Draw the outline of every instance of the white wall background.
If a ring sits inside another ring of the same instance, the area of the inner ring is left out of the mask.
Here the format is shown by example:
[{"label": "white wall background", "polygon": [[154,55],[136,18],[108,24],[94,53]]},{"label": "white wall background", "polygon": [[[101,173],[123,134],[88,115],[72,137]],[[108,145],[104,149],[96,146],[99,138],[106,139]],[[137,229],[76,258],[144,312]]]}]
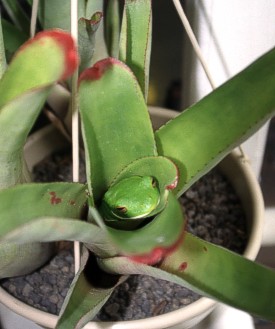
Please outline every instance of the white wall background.
[{"label": "white wall background", "polygon": [[[239,72],[257,58],[275,46],[275,0],[184,0],[186,13],[195,33],[210,71],[217,86],[221,84],[229,78]],[[183,102],[184,108],[200,99],[211,91],[211,87],[193,51],[189,41],[185,38],[184,43],[183,78]],[[260,132],[251,138],[243,145],[243,149],[250,159],[255,173],[259,178],[262,163],[268,124],[259,131]],[[234,310],[226,308],[224,310],[218,309],[212,314],[212,319],[208,318],[209,323],[202,323],[198,329],[204,328],[210,329],[235,327],[230,319],[235,318]],[[274,206],[266,209],[263,239],[263,245],[275,245],[275,210]],[[249,329],[254,327],[250,318],[243,313],[239,313],[238,328]],[[270,177],[271,184],[275,181],[275,177]],[[230,318],[226,315],[230,313]]]},{"label": "white wall background", "polygon": [[[216,85],[219,85],[240,71],[262,54],[275,46],[275,0],[184,0],[187,15],[195,32],[207,63]],[[183,74],[183,102],[185,107],[195,102],[211,91],[210,85],[202,69],[200,64],[196,58],[188,40],[185,40]],[[267,127],[264,127],[256,137],[245,143],[244,148],[245,152],[249,155],[255,173],[259,175],[261,166],[261,162],[264,150],[263,145],[266,137]]]}]

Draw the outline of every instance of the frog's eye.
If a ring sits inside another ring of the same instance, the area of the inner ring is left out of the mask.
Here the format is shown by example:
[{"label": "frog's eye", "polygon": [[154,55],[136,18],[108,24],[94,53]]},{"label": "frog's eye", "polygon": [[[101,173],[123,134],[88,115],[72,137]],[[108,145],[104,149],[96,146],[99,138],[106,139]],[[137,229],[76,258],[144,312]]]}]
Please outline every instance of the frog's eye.
[{"label": "frog's eye", "polygon": [[152,187],[155,188],[157,187],[157,183],[156,179],[152,177],[151,182]]},{"label": "frog's eye", "polygon": [[120,213],[125,214],[127,212],[127,208],[123,206],[117,206],[116,208]]}]

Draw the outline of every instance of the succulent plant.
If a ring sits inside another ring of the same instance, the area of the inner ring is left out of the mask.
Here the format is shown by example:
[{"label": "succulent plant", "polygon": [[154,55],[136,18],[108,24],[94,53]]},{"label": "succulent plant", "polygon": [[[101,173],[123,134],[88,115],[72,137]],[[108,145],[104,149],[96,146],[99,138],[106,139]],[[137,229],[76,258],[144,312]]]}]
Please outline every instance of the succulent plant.
[{"label": "succulent plant", "polygon": [[[151,2],[147,0],[134,1],[126,0],[121,32],[119,58],[107,57],[98,61],[91,68],[83,68],[78,83],[78,95],[86,162],[87,184],[73,183],[26,183],[26,171],[23,156],[23,147],[28,134],[53,85],[71,75],[78,65],[76,48],[69,34],[61,30],[50,30],[39,33],[20,48],[0,80],[0,144],[0,187],[0,255],[4,253],[7,245],[15,247],[34,243],[66,240],[82,242],[81,266],[73,281],[63,306],[57,328],[80,328],[93,318],[119,284],[130,274],[146,274],[189,287],[202,294],[267,319],[275,321],[275,306],[273,297],[275,290],[275,272],[239,255],[200,239],[185,231],[185,217],[178,201],[179,196],[212,168],[236,146],[251,135],[274,114],[275,102],[274,86],[275,82],[275,50],[270,51],[238,75],[156,131],[153,131],[147,108],[146,99],[148,88],[148,69],[151,38]],[[89,279],[86,273],[90,265],[104,273],[107,285],[98,287],[93,280],[98,272],[89,269]],[[13,268],[8,264],[0,267],[1,277],[21,274],[21,269]],[[118,56],[117,33],[110,33],[113,37],[107,50]],[[117,24],[111,14],[108,29],[109,33]],[[58,2],[48,0],[48,10]]]}]

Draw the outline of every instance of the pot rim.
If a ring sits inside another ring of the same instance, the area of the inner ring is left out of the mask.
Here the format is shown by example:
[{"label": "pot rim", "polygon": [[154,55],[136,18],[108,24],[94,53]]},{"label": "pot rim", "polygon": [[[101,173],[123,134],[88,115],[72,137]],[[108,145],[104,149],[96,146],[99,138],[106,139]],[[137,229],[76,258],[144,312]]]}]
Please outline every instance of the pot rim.
[{"label": "pot rim", "polygon": [[[233,180],[232,184],[238,192],[245,190],[246,197],[242,198],[245,207],[252,206],[250,213],[252,216],[252,224],[250,228],[250,235],[247,246],[243,255],[251,260],[255,259],[261,244],[263,223],[264,205],[261,190],[257,180],[249,164],[249,160],[242,156],[238,150],[233,150],[219,165],[224,172],[233,169],[234,174],[226,175]],[[158,329],[171,327],[182,322],[191,323],[184,328],[188,328],[192,325],[195,325],[213,310],[218,303],[211,299],[202,296],[200,299],[180,309],[164,314],[144,319],[126,321],[110,322],[96,322],[90,321],[83,329],[138,329],[143,328]],[[57,316],[37,309],[22,302],[17,299],[0,287],[0,302],[16,313],[23,316],[40,325],[49,328],[54,328],[57,322]],[[150,107],[150,114],[153,116],[161,116],[163,121],[169,119],[179,114],[178,112],[155,107]],[[37,143],[41,135],[45,137],[49,132],[52,136],[52,128],[46,127],[35,133],[30,142],[26,146],[26,152],[29,152],[30,144]],[[242,175],[243,179],[242,181],[234,179],[236,172]]]}]

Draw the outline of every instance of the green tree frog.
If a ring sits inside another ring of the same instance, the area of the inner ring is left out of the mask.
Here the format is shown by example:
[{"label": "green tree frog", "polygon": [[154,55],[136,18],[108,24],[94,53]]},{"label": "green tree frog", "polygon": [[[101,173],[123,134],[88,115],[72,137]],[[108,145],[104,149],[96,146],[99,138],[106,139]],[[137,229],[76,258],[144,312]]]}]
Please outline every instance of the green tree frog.
[{"label": "green tree frog", "polygon": [[109,190],[104,195],[100,209],[103,216],[106,220],[123,219],[135,219],[144,217],[150,214],[157,206],[160,200],[160,193],[155,179],[150,176],[133,176],[128,178],[123,179],[109,188]]}]

